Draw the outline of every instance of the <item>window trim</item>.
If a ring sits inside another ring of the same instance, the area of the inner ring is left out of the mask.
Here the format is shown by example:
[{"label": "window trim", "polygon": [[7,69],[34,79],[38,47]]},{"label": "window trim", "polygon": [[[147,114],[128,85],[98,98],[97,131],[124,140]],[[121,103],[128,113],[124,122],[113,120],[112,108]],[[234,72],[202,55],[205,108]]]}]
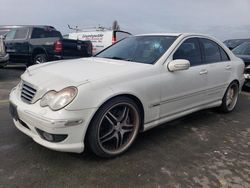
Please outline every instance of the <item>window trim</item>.
[{"label": "window trim", "polygon": [[[224,62],[231,61],[230,57],[229,56],[225,50],[219,45],[219,48],[221,56],[221,62]],[[226,55],[228,59],[229,60],[222,60],[222,53],[221,53],[223,50]]]},{"label": "window trim", "polygon": [[191,61],[190,64],[190,68],[193,67],[204,65],[205,65],[204,60],[203,53],[199,39],[199,37],[197,36],[190,36],[188,37],[183,39],[176,47],[172,52],[170,57],[171,57],[172,60],[174,60],[173,57],[176,52],[183,43],[189,39],[196,39],[198,43],[199,49],[201,56],[201,63],[196,65],[191,65]]},{"label": "window trim", "polygon": [[[199,37],[199,38],[200,48],[201,46],[204,62],[203,64],[211,64],[225,62],[231,61],[231,59],[227,52],[224,50],[222,46],[215,41],[205,37]],[[205,57],[206,53],[205,55],[205,50],[204,46],[202,42],[202,38],[203,39],[213,42],[211,43],[215,43],[217,45],[220,55],[220,61],[212,62],[207,62]],[[222,57],[221,50],[223,50],[228,58],[229,59],[225,61],[221,59],[223,58]]]},{"label": "window trim", "polygon": [[56,32],[60,35],[57,37],[44,37],[40,38],[42,37],[38,38],[33,38],[32,35],[35,29],[40,29],[44,31],[44,28],[37,27],[33,27],[31,32],[30,33],[30,39],[35,40],[36,39],[51,38],[63,38],[61,33],[59,33],[61,32],[55,29],[52,29],[52,32]]}]

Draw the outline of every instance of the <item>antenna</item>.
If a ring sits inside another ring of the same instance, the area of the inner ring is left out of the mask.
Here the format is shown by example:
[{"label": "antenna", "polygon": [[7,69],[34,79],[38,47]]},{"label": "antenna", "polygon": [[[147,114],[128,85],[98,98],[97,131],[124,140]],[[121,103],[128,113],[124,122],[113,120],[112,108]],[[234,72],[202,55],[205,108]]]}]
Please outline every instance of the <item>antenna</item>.
[{"label": "antenna", "polygon": [[99,23],[97,27],[95,26],[86,26],[80,29],[77,25],[76,27],[71,27],[68,23],[68,28],[75,31],[76,32],[92,31],[94,30],[99,31],[110,30],[112,29],[107,27],[101,26]]}]

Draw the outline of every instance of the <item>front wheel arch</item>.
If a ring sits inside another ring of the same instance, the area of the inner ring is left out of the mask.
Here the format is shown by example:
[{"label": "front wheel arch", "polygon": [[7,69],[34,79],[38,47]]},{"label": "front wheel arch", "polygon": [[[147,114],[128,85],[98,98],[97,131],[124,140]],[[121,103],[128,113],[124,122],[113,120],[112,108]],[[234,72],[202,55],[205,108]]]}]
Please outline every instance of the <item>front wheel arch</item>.
[{"label": "front wheel arch", "polygon": [[[145,113],[143,105],[141,101],[137,96],[130,94],[117,94],[119,95],[111,96],[113,97],[107,99],[103,102],[102,103],[95,112],[91,119],[91,121],[89,123],[90,125],[93,120],[93,119],[100,108],[104,105],[111,100],[112,100],[119,97],[126,97],[131,99],[138,105],[141,115],[141,120],[140,131],[143,131],[144,129],[144,121]],[[86,133],[86,135],[89,128],[88,126]]]},{"label": "front wheel arch", "polygon": [[[125,101],[129,101],[133,102],[129,104],[134,104],[135,109],[137,108],[138,115],[140,116],[136,116],[140,118],[138,120],[139,122],[137,132],[137,134],[140,130],[142,123],[143,125],[142,118],[141,108],[138,104],[139,101],[135,101],[138,99],[133,99],[127,95],[118,95],[109,99],[102,104],[94,114],[90,122],[85,135],[84,140],[85,138],[84,142],[85,142],[87,147],[96,153],[97,155],[105,157],[113,157],[121,154],[121,153],[113,156],[109,154],[104,154],[101,150],[101,154],[96,144],[97,141],[95,139],[95,141],[91,138],[95,138],[97,134],[95,130],[96,130],[98,124],[97,123],[102,117],[99,115],[105,112],[103,110],[114,103],[114,106],[116,102],[123,101],[122,103]],[[125,151],[130,147],[129,145],[128,147]],[[123,150],[122,153],[124,152]]]}]

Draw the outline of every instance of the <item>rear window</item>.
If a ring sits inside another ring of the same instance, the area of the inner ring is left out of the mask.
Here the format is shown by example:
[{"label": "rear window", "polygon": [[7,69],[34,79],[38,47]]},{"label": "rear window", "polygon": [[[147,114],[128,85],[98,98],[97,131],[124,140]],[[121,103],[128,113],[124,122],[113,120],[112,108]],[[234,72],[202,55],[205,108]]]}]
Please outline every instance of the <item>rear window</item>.
[{"label": "rear window", "polygon": [[60,32],[55,30],[43,28],[34,28],[32,32],[31,38],[33,39],[42,38],[52,38],[56,37],[60,38],[62,37]]}]

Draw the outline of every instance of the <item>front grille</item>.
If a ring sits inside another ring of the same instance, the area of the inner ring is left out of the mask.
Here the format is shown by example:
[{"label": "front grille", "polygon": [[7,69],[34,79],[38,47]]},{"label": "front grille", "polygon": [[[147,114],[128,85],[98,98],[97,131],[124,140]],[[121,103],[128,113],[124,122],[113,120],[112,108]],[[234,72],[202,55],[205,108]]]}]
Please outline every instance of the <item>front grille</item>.
[{"label": "front grille", "polygon": [[21,98],[24,102],[29,103],[31,103],[36,93],[36,89],[35,89],[30,85],[26,84],[28,83],[24,83],[22,84],[21,93]]},{"label": "front grille", "polygon": [[245,73],[250,74],[250,67],[245,69]]}]

